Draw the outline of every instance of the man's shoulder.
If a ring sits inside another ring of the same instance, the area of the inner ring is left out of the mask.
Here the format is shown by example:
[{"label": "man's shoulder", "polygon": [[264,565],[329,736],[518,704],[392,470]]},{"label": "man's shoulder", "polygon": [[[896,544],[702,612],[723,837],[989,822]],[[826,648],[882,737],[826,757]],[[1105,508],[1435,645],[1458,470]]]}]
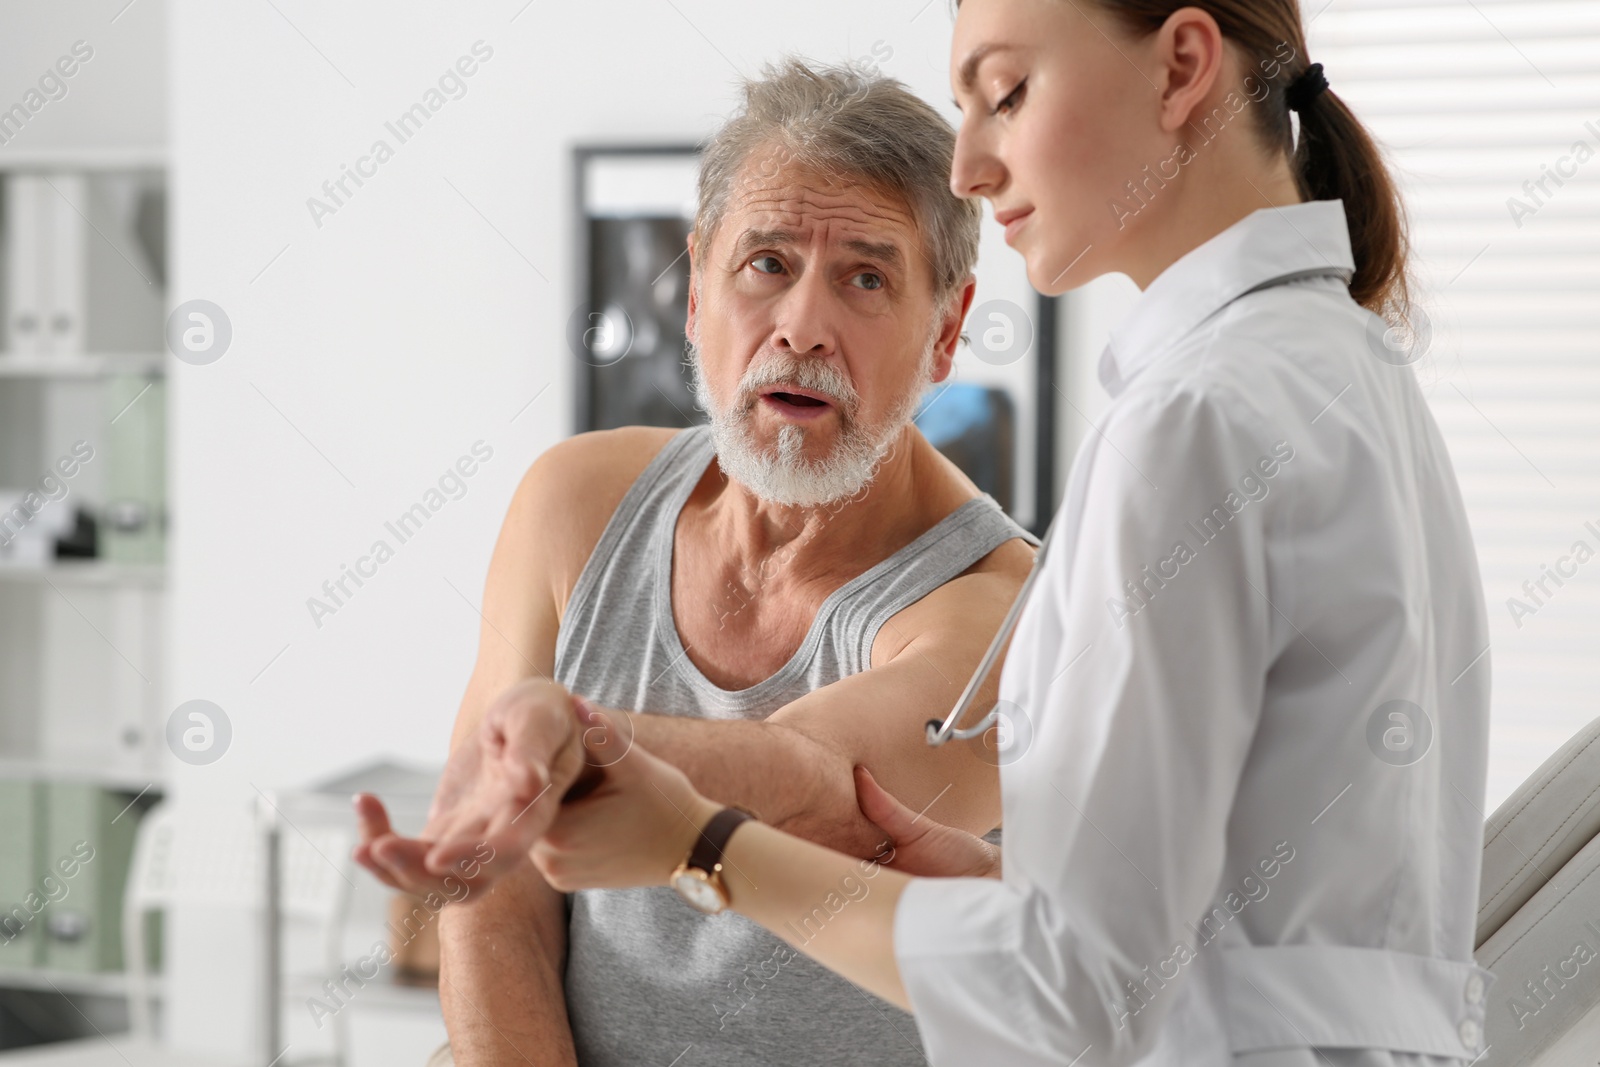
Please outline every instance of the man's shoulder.
[{"label": "man's shoulder", "polygon": [[624,495],[681,429],[635,426],[579,434],[555,444],[531,463],[519,486],[512,506],[523,513],[537,540],[527,549],[550,554],[553,560],[581,569]]},{"label": "man's shoulder", "polygon": [[[958,575],[900,611],[893,619],[894,625],[883,627],[874,643],[873,662],[881,665],[914,644],[925,645],[931,640],[945,645],[955,635],[960,645],[976,639],[980,650],[995,630],[1019,592],[1033,564],[1037,550],[1020,536],[1005,540]],[[934,513],[942,519],[981,495],[977,487],[950,462],[941,457],[943,468],[926,495],[935,502]]]},{"label": "man's shoulder", "polygon": [[[974,482],[951,460],[924,439],[921,443],[932,460],[930,475],[919,490],[918,497],[928,509],[928,529],[932,528],[964,506],[984,495]],[[1019,536],[1006,540],[982,558],[976,561],[954,581],[977,575],[987,576],[987,581],[970,584],[985,585],[992,581],[1015,590],[1027,576],[1035,555],[1035,549]]]},{"label": "man's shoulder", "polygon": [[1021,589],[1035,557],[1035,549],[1020,537],[1005,541],[958,576],[901,610],[878,634],[873,647],[873,664],[882,665],[912,646],[951,649],[968,646],[981,651],[1000,624]]},{"label": "man's shoulder", "polygon": [[961,574],[937,589],[921,603],[934,614],[953,618],[970,617],[967,613],[977,604],[1002,604],[1001,613],[1010,605],[1030,571],[1036,555],[1036,549],[1019,536],[1004,541]]},{"label": "man's shoulder", "polygon": [[673,437],[684,431],[671,428],[642,426],[629,427],[581,433],[561,441],[544,452],[530,465],[524,480],[532,494],[543,496],[614,496],[612,508]]}]

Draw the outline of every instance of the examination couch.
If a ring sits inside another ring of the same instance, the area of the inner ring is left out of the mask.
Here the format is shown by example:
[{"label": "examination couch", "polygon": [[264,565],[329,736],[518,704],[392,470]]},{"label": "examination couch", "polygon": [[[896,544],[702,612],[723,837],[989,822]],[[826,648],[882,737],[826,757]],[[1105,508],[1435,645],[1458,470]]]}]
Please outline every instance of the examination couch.
[{"label": "examination couch", "polygon": [[1600,720],[1594,721],[1563,746],[1487,820],[1475,952],[1478,963],[1496,975],[1488,991],[1484,1053],[1473,1067],[1596,1067],[1600,1062]]}]

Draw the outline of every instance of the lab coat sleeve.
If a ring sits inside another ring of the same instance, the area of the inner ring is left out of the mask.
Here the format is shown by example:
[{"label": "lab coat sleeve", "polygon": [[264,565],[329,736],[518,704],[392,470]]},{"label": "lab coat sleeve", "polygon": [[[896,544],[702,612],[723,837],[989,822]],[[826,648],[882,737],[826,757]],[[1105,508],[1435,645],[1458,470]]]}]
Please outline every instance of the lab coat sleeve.
[{"label": "lab coat sleeve", "polygon": [[1122,397],[1075,478],[1087,478],[1080,521],[1048,563],[1008,658],[1001,691],[1032,722],[1032,746],[1003,770],[1006,830],[1004,879],[918,879],[905,889],[895,916],[896,958],[932,1064],[959,1064],[1130,1064],[1146,1052],[1203,949],[1196,925],[1240,872],[1223,871],[1229,815],[1259,716],[1275,628],[1265,541],[1292,505],[1292,444],[1265,430],[1243,398],[1190,383]]}]

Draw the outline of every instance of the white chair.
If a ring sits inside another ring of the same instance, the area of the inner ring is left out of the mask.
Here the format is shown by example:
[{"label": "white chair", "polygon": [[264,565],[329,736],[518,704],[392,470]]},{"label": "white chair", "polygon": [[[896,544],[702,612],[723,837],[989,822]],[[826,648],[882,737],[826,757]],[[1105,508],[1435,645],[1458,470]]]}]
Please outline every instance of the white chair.
[{"label": "white chair", "polygon": [[[345,965],[342,937],[353,887],[354,864],[350,856],[354,843],[352,835],[342,828],[323,826],[281,827],[282,868],[276,905],[282,921],[311,925],[321,936],[322,957],[317,970],[287,975],[277,989],[270,990],[269,1018],[279,1018],[284,991],[293,990],[302,995],[319,995],[324,982],[339,975]],[[329,1064],[333,1067],[343,1067],[350,1062],[348,1013],[342,1008],[331,1017],[333,1056],[313,1059],[288,1055],[275,1067],[302,1067],[310,1062]]]}]

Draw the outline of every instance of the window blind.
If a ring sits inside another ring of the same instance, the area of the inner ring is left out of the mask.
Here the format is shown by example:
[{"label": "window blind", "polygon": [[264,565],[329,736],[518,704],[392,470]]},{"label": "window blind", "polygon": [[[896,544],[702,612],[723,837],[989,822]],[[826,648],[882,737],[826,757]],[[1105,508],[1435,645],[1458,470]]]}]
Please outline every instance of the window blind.
[{"label": "window blind", "polygon": [[1600,0],[1305,0],[1310,60],[1324,63],[1329,81],[1386,148],[1404,190],[1411,222],[1417,303],[1430,328],[1413,365],[1450,448],[1476,539],[1490,617],[1491,651],[1475,668],[1492,671],[1493,711],[1487,811],[1491,809],[1582,725],[1600,715],[1600,60]]}]

